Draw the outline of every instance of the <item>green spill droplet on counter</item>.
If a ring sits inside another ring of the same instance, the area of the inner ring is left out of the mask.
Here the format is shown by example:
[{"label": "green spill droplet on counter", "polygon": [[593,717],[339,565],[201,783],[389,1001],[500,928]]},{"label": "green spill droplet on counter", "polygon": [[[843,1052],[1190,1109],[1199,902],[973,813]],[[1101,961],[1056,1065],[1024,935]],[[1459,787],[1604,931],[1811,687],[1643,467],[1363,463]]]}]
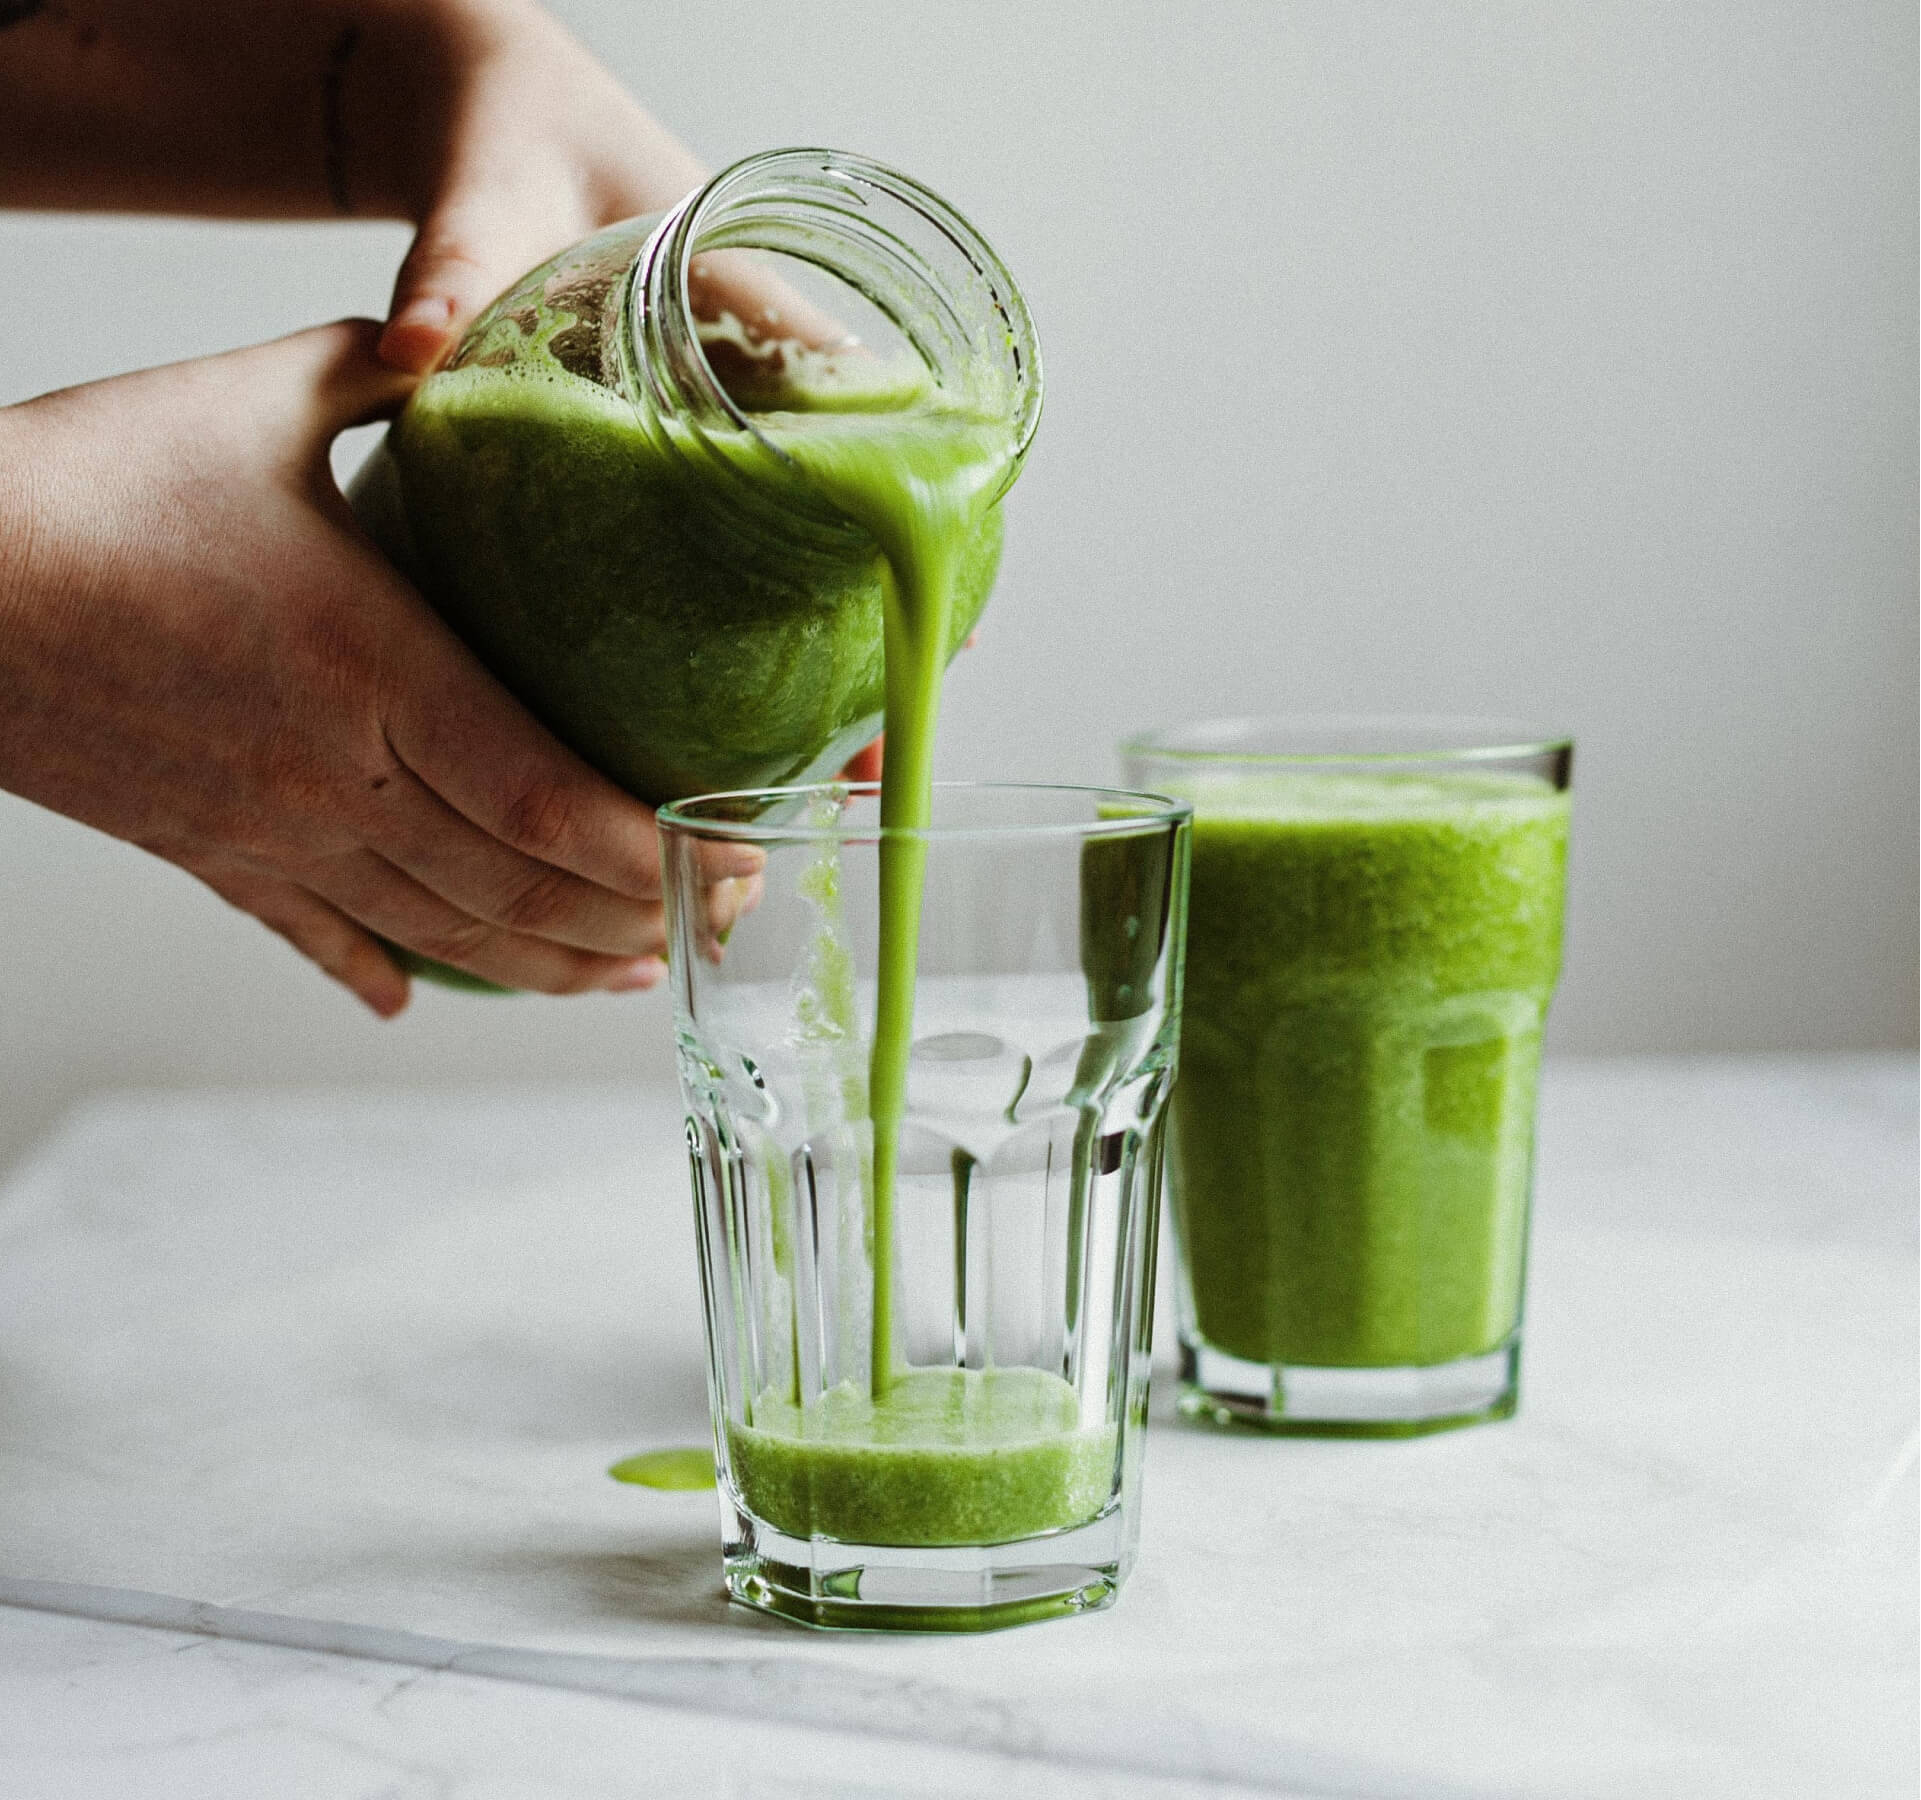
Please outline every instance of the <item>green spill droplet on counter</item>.
[{"label": "green spill droplet on counter", "polygon": [[608,1472],[615,1480],[667,1491],[694,1491],[713,1488],[716,1482],[713,1451],[706,1447],[684,1447],[649,1451],[626,1458],[611,1466]]}]

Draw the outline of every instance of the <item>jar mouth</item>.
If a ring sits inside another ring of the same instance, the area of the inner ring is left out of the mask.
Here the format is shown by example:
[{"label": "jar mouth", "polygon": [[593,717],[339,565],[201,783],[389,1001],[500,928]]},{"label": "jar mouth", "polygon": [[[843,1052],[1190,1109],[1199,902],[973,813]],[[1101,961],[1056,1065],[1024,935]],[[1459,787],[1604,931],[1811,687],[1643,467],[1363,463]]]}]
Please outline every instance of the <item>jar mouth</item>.
[{"label": "jar mouth", "polygon": [[934,820],[925,827],[880,826],[876,812],[882,788],[874,782],[828,782],[801,786],[728,791],[696,796],[662,805],[655,816],[663,832],[756,844],[819,843],[853,844],[906,839],[935,842],[1046,838],[1105,839],[1167,830],[1191,818],[1193,807],[1183,800],[1135,790],[1055,784],[987,782],[935,783],[932,789]]},{"label": "jar mouth", "polygon": [[721,171],[662,218],[634,266],[628,304],[637,373],[660,409],[701,430],[748,434],[767,454],[798,474],[793,461],[728,389],[699,339],[690,280],[695,256],[727,249],[768,251],[809,264],[846,285],[887,318],[941,394],[966,409],[1006,418],[1014,446],[1000,493],[1013,483],[1037,427],[1042,393],[1040,351],[1031,316],[1014,278],[992,248],[954,208],[919,182],[869,158],[829,149],[797,148],[757,153]]},{"label": "jar mouth", "polygon": [[1241,766],[1364,765],[1501,762],[1566,755],[1573,749],[1573,737],[1515,718],[1443,715],[1339,714],[1251,716],[1198,721],[1133,735],[1120,745],[1124,757],[1185,767]]}]

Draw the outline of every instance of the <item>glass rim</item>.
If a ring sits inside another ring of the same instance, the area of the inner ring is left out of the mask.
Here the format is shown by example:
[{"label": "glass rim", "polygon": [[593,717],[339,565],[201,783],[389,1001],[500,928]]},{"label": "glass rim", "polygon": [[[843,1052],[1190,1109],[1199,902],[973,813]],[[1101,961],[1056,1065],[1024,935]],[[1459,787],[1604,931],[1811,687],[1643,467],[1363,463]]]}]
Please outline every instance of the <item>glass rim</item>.
[{"label": "glass rim", "polygon": [[880,797],[880,782],[827,782],[709,792],[662,804],[655,812],[660,830],[743,843],[864,843],[885,839],[933,842],[1042,838],[1089,839],[1117,837],[1166,828],[1192,818],[1193,808],[1190,802],[1143,790],[1081,784],[995,781],[934,782],[933,793],[1032,794],[1091,797],[1099,801],[1125,803],[1138,810],[1122,817],[998,824],[933,825],[916,827],[845,823],[817,824],[803,822],[769,823],[699,816],[693,809],[728,802],[773,802],[811,797]]},{"label": "glass rim", "polygon": [[[868,156],[818,145],[799,145],[752,152],[717,172],[665,213],[644,254],[652,260],[657,245],[665,252],[660,279],[672,280],[680,311],[691,317],[687,264],[698,251],[705,234],[726,218],[729,209],[772,199],[795,203],[810,200],[797,186],[780,186],[783,176],[830,177],[868,189],[916,213],[954,247],[986,285],[991,305],[1004,325],[1020,398],[1012,414],[1014,448],[1003,494],[1017,476],[1037,431],[1043,392],[1041,354],[1036,330],[1026,299],[1008,267],[978,229],[948,201],[915,178]],[[693,350],[708,391],[702,396],[731,422],[785,462],[786,454],[730,395],[697,342]],[[835,208],[856,228],[872,226],[856,208]],[[771,196],[756,191],[763,182],[774,186]],[[861,208],[871,204],[857,195]]]},{"label": "glass rim", "polygon": [[[1131,734],[1119,745],[1123,756],[1149,758],[1190,766],[1245,764],[1288,766],[1500,761],[1565,754],[1574,748],[1573,734],[1544,729],[1530,722],[1509,717],[1436,714],[1355,714],[1245,715],[1202,719]],[[1414,740],[1431,735],[1432,743],[1411,742],[1395,748],[1308,748],[1280,750],[1233,743],[1234,737],[1263,733],[1311,738],[1351,733],[1360,739],[1404,734]]]}]

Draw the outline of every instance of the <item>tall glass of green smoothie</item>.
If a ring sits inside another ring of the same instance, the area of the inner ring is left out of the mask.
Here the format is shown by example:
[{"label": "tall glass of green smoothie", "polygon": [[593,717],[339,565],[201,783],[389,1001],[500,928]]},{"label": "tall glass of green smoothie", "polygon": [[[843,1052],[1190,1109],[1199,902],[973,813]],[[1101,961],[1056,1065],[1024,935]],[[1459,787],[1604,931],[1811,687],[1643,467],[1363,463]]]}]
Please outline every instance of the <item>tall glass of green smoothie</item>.
[{"label": "tall glass of green smoothie", "polygon": [[1134,739],[1124,749],[1130,783],[1191,802],[1195,816],[1181,1080],[1171,1102],[1169,1187],[1180,1255],[1182,1407],[1193,1416],[1307,1435],[1402,1436],[1510,1416],[1517,1405],[1537,1079],[1543,1023],[1561,964],[1572,743],[1498,720],[1233,721],[1195,725]]},{"label": "tall glass of green smoothie", "polygon": [[[1188,809],[1180,803],[1106,789],[934,785],[921,824],[894,824],[873,785],[835,784],[703,797],[660,809],[679,1058],[700,1248],[727,1585],[738,1600],[815,1626],[965,1631],[1090,1611],[1115,1597],[1135,1552],[1165,1110],[1178,1034]],[[723,936],[708,919],[701,846],[747,842],[766,853],[761,901]],[[914,930],[903,930],[892,866],[906,849],[915,868]]]}]

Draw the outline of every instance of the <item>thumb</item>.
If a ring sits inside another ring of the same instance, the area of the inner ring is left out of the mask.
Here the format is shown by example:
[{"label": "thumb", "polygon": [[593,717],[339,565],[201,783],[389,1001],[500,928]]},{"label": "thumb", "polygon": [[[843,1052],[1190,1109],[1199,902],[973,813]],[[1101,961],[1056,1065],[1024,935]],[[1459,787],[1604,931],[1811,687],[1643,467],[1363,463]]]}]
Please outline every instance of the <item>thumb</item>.
[{"label": "thumb", "polygon": [[462,193],[442,200],[421,224],[398,273],[387,320],[377,351],[388,366],[415,375],[428,373],[449,355],[473,318],[511,282],[586,232],[587,222],[551,205],[521,210],[496,185],[484,205]]},{"label": "thumb", "polygon": [[412,378],[384,364],[375,352],[381,328],[377,321],[362,318],[341,320],[247,348],[220,359],[244,385],[253,402],[248,409],[296,461],[323,454],[336,436],[352,427],[394,415],[414,385]]}]

